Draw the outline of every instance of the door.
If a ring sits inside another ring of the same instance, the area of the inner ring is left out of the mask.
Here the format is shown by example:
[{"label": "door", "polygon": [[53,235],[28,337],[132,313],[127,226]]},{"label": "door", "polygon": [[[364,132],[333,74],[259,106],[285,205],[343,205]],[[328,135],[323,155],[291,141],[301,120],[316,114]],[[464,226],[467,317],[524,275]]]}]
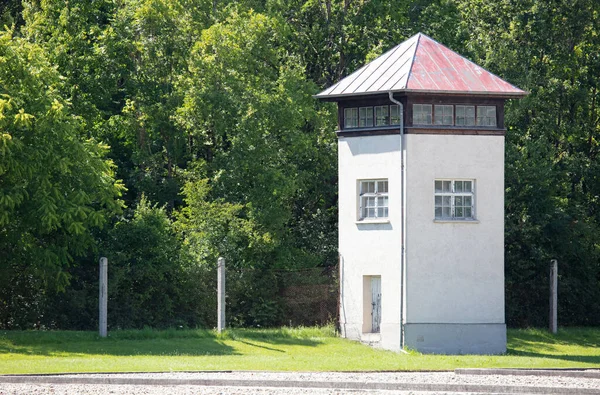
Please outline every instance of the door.
[{"label": "door", "polygon": [[381,313],[381,277],[375,277],[371,277],[372,306],[372,333],[380,333]]}]

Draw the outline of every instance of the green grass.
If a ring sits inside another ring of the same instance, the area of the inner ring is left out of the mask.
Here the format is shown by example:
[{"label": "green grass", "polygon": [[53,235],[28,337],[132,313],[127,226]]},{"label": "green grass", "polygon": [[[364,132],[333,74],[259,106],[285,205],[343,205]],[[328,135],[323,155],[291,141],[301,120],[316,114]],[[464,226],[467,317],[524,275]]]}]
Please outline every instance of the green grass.
[{"label": "green grass", "polygon": [[101,339],[93,332],[49,331],[0,331],[0,373],[27,373],[202,370],[345,371],[352,370],[449,370],[457,368],[499,367],[542,368],[565,368],[600,367],[600,329],[563,329],[555,336],[541,330],[508,330],[508,354],[499,356],[459,356],[423,355],[412,351],[409,355],[373,349],[358,343],[339,338],[330,327],[320,328],[290,328],[258,330],[242,329],[229,330],[220,335],[212,331],[200,330],[165,330],[117,331],[111,332],[109,338]]}]

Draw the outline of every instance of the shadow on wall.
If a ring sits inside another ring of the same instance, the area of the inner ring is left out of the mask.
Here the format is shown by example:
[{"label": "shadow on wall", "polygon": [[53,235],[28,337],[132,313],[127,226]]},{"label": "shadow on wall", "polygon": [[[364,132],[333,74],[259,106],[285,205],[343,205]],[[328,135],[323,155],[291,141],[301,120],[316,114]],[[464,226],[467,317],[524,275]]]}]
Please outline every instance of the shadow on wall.
[{"label": "shadow on wall", "polygon": [[395,135],[383,136],[384,138],[375,138],[354,137],[343,139],[345,140],[353,156],[371,154],[383,154],[391,152],[398,152],[400,148],[400,135]]}]

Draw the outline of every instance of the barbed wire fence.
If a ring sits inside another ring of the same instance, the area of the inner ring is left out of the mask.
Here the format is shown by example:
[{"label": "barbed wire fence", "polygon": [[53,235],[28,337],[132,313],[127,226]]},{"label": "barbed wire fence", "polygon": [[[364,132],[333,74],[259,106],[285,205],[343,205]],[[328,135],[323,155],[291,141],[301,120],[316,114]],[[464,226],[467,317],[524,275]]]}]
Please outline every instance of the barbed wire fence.
[{"label": "barbed wire fence", "polygon": [[[227,268],[228,283],[227,288],[227,305],[228,313],[227,323],[234,326],[252,326],[261,327],[288,326],[292,327],[303,326],[319,326],[332,325],[337,328],[339,319],[339,284],[338,265],[324,267],[302,268]],[[254,288],[254,292],[246,293],[244,287]]]},{"label": "barbed wire fence", "polygon": [[337,327],[339,319],[339,290],[338,267],[336,265],[323,268],[316,268],[276,271],[280,286],[280,296],[283,309],[284,324],[291,326],[308,326],[333,324]]}]

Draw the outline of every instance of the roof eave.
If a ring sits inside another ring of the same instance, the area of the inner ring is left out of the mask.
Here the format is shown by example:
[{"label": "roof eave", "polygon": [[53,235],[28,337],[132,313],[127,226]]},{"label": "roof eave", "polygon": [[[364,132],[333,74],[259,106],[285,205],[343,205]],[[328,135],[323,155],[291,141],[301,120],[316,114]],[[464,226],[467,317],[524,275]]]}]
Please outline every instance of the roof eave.
[{"label": "roof eave", "polygon": [[501,91],[465,91],[443,90],[426,90],[410,89],[406,89],[401,91],[404,93],[413,94],[419,94],[446,95],[456,95],[463,96],[467,95],[486,96],[491,96],[501,98],[517,98],[524,97],[530,93],[522,90],[513,92]]},{"label": "roof eave", "polygon": [[[326,101],[334,101],[339,98],[346,98],[362,96],[367,96],[382,95],[387,94],[388,91],[374,91],[372,92],[349,93],[341,94],[337,94],[329,95],[330,94],[323,95],[319,94],[311,96],[314,98]],[[401,91],[393,91],[394,94]]]},{"label": "roof eave", "polygon": [[[530,93],[525,91],[517,92],[501,92],[479,91],[455,91],[433,90],[425,90],[404,89],[400,90],[392,90],[392,93],[417,94],[444,95],[467,96],[467,95],[486,96],[509,99],[516,98],[521,98],[526,96]],[[313,95],[313,98],[326,101],[336,101],[336,99],[372,95],[385,94],[390,91],[373,91],[371,92],[366,92],[350,93],[330,95],[328,94],[323,95],[321,94]]]}]

